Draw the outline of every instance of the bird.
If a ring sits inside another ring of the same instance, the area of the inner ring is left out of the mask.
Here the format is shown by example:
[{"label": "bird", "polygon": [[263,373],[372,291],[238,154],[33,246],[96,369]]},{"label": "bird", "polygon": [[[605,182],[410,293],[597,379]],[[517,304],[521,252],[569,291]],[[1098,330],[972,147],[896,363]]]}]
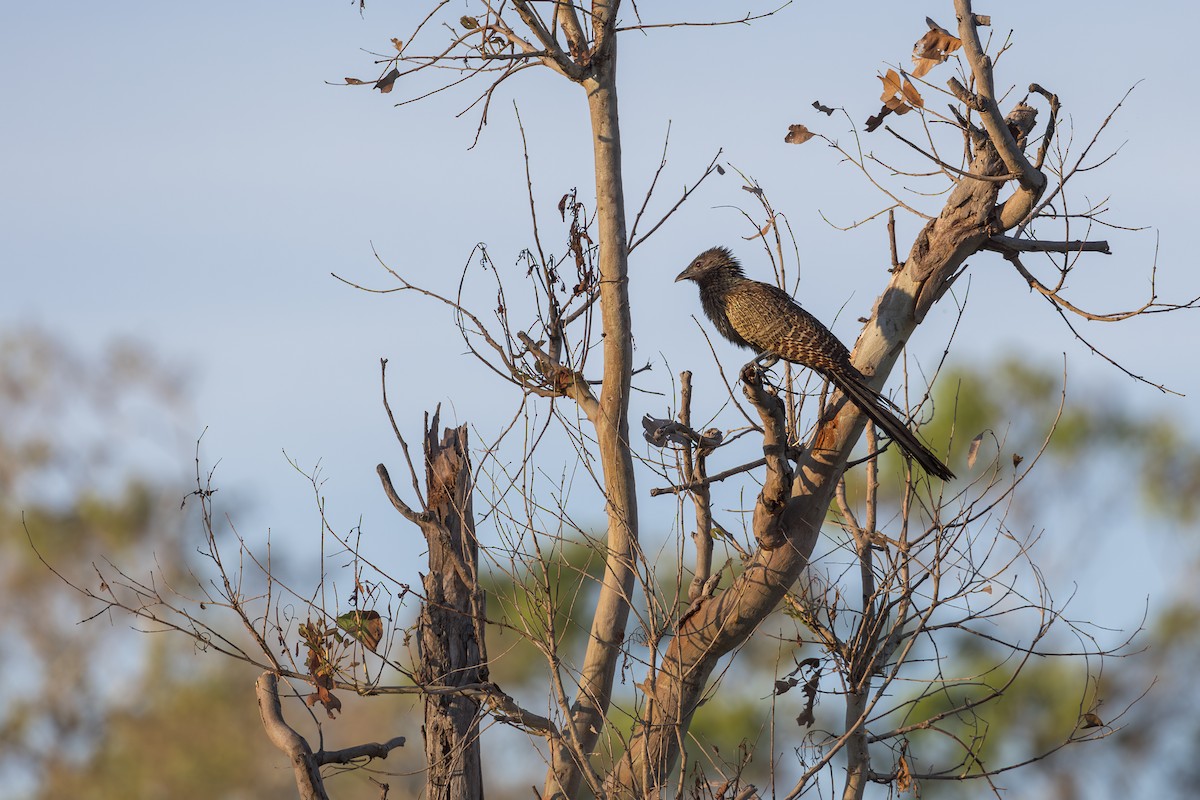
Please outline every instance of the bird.
[{"label": "bird", "polygon": [[726,247],[714,247],[701,253],[676,278],[676,282],[691,280],[698,285],[703,310],[717,331],[732,343],[757,352],[756,362],[766,359],[765,367],[780,359],[812,369],[825,377],[929,474],[946,481],[954,479],[954,473],[889,409],[891,403],[869,385],[864,375],[852,364],[849,349],[815,317],[800,306],[788,293],[774,285],[747,278],[737,258]]}]

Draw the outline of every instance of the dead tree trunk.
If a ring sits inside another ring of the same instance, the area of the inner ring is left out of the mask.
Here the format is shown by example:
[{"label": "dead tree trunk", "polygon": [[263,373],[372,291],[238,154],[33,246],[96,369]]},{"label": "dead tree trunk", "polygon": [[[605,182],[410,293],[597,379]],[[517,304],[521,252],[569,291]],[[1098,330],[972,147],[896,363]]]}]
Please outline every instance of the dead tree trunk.
[{"label": "dead tree trunk", "polygon": [[[424,445],[427,483],[427,510],[422,530],[428,543],[429,574],[422,576],[425,596],[418,621],[419,663],[416,676],[423,686],[443,688],[478,684],[487,681],[486,657],[482,633],[483,601],[477,578],[477,544],[471,498],[472,485],[466,426],[445,430],[439,442],[437,437],[438,419],[436,412],[426,431]],[[423,731],[427,761],[426,797],[430,800],[482,800],[483,793],[478,722],[479,701],[455,692],[430,692],[425,698]]]}]

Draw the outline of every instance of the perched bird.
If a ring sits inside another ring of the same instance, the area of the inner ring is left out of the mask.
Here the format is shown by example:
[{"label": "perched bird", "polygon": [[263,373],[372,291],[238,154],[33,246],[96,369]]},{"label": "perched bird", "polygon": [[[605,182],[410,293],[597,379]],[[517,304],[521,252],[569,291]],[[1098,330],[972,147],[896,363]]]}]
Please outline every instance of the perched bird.
[{"label": "perched bird", "polygon": [[720,334],[735,344],[771,358],[770,363],[780,359],[816,370],[830,381],[928,473],[944,480],[954,479],[954,475],[889,408],[889,402],[867,384],[867,380],[851,362],[849,350],[818,320],[798,305],[787,293],[776,286],[746,278],[739,263],[727,248],[717,247],[701,253],[675,280],[693,280],[699,287],[703,310]]}]

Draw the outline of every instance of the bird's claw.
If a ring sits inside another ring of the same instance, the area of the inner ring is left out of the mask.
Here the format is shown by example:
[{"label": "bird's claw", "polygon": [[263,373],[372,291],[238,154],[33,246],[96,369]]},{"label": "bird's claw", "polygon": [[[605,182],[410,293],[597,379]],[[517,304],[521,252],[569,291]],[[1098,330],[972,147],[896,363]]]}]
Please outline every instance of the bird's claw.
[{"label": "bird's claw", "polygon": [[764,371],[757,361],[755,360],[744,365],[740,372],[740,377],[743,383],[753,385],[761,385],[763,380]]},{"label": "bird's claw", "polygon": [[744,365],[741,371],[741,377],[743,382],[761,384],[766,372],[780,360],[778,356],[771,353],[762,353]]}]

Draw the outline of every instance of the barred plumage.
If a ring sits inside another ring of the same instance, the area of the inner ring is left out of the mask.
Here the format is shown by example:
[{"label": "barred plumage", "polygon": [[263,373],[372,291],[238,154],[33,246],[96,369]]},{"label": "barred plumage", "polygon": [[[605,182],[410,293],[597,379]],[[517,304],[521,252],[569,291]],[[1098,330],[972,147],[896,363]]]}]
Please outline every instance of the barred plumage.
[{"label": "barred plumage", "polygon": [[866,379],[851,363],[849,350],[821,322],[798,305],[787,293],[775,286],[746,278],[737,259],[724,247],[716,247],[701,253],[675,280],[692,280],[698,284],[704,312],[722,335],[735,344],[813,369],[826,377],[910,457],[919,463],[926,472],[946,481],[955,477],[936,455],[924,445],[888,407],[888,401],[868,385]]}]

